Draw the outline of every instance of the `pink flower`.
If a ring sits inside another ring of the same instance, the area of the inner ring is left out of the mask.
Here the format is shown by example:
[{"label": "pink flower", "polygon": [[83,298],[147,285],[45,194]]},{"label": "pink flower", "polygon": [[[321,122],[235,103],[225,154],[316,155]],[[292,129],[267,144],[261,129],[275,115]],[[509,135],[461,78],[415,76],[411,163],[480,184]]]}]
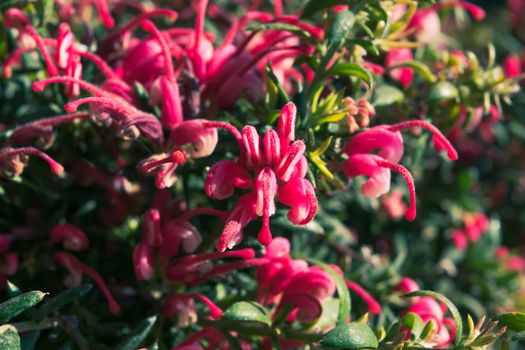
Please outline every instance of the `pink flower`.
[{"label": "pink flower", "polygon": [[190,300],[197,299],[204,303],[209,309],[211,318],[216,320],[222,318],[223,311],[208,298],[200,293],[188,293],[184,294],[180,293],[175,293],[166,299],[162,307],[162,314],[167,317],[171,317],[175,315],[184,310],[181,306],[186,300]]},{"label": "pink flower", "polygon": [[147,175],[155,175],[155,186],[159,189],[169,188],[176,182],[177,178],[175,174],[175,170],[186,161],[186,154],[184,151],[176,150],[167,155],[165,154],[157,154],[141,161],[137,167],[142,174]]},{"label": "pink flower", "polygon": [[518,55],[514,54],[513,54],[506,56],[504,63],[503,63],[505,71],[505,75],[509,78],[513,78],[521,74],[522,72],[522,66],[521,59]]},{"label": "pink flower", "polygon": [[422,319],[424,323],[433,322],[434,324],[434,329],[429,337],[424,341],[430,345],[439,348],[445,348],[449,346],[455,338],[456,328],[454,321],[450,318],[444,318],[446,307],[443,303],[441,307],[433,297],[420,297],[406,310],[405,314],[410,313],[415,313]]},{"label": "pink flower", "polygon": [[396,287],[396,290],[398,290],[406,294],[412,292],[417,291],[420,289],[418,285],[413,279],[407,277],[403,277]]},{"label": "pink flower", "polygon": [[341,164],[341,168],[346,175],[352,178],[358,176],[364,175],[369,178],[361,188],[363,195],[375,198],[389,192],[391,171],[398,172],[404,177],[409,189],[410,204],[406,212],[407,220],[412,221],[416,214],[416,207],[415,186],[412,176],[408,170],[398,163],[403,155],[403,141],[400,131],[408,128],[421,127],[433,133],[434,143],[446,149],[449,159],[454,160],[458,158],[456,150],[439,130],[429,123],[417,120],[391,125],[380,125],[367,130],[351,138],[343,148],[343,152],[348,155],[348,159]]},{"label": "pink flower", "polygon": [[397,219],[401,218],[406,211],[407,207],[403,200],[403,192],[398,189],[393,189],[389,195],[384,197],[381,203],[382,206],[385,210],[388,216],[393,219]]},{"label": "pink flower", "polygon": [[208,126],[209,122],[203,119],[195,119],[191,120],[183,121],[173,128],[170,135],[169,143],[174,146],[180,146],[189,145],[188,152],[192,158],[199,158],[206,157],[212,154],[218,142],[217,130]]},{"label": "pink flower", "polygon": [[425,44],[431,44],[437,40],[441,35],[441,22],[437,11],[431,7],[427,8],[418,9],[412,17],[409,23],[407,30],[412,30],[418,42]]},{"label": "pink flower", "polygon": [[[385,61],[385,66],[389,68],[403,62],[410,61],[413,59],[412,51],[407,48],[402,48],[400,49],[393,49],[388,52]],[[412,68],[401,67],[403,68],[396,68],[390,71],[390,75],[393,79],[397,81],[406,89],[412,82],[414,77],[414,73]]]},{"label": "pink flower", "polygon": [[101,276],[93,269],[79,261],[77,258],[69,253],[61,251],[54,254],[54,259],[57,264],[66,268],[71,274],[66,278],[65,283],[70,286],[78,286],[81,282],[83,273],[84,273],[94,280],[99,287],[106,298],[111,312],[115,314],[120,313],[120,307],[113,297]]},{"label": "pink flower", "polygon": [[31,147],[15,148],[5,147],[0,149],[0,177],[10,178],[18,176],[22,173],[28,161],[28,155],[35,155],[47,162],[52,172],[57,175],[61,175],[64,171],[62,165],[57,162],[45,153],[35,148]]},{"label": "pink flower", "polygon": [[86,250],[89,246],[89,241],[85,233],[76,227],[70,224],[60,224],[54,226],[51,232],[50,237],[50,244],[56,244],[62,241],[64,248],[73,251],[79,251]]},{"label": "pink flower", "polygon": [[144,280],[148,280],[152,278],[154,274],[154,264],[153,251],[151,247],[144,243],[140,243],[135,246],[133,253],[133,262],[135,274],[138,281]]},{"label": "pink flower", "polygon": [[467,237],[462,230],[454,230],[452,233],[452,239],[456,247],[460,250],[465,250],[468,246],[469,243]]},{"label": "pink flower", "polygon": [[[296,109],[294,104],[290,102],[282,108],[278,123],[277,131],[271,130],[267,131],[261,141],[256,129],[251,126],[244,127],[241,134],[228,123],[210,122],[208,127],[224,128],[230,131],[236,139],[241,150],[239,159],[235,161],[222,161],[212,166],[206,179],[205,187],[207,195],[212,198],[225,199],[233,195],[235,188],[246,189],[252,188],[253,192],[243,195],[227,220],[226,225],[217,245],[219,252],[237,245],[242,238],[242,229],[257,216],[262,217],[262,226],[258,237],[260,244],[267,245],[271,243],[270,218],[276,212],[275,199],[277,195],[278,201],[290,207],[288,217],[291,222],[297,225],[305,225],[313,219],[317,210],[317,201],[313,187],[305,177],[307,169],[307,162],[304,154],[306,147],[303,141],[295,139],[295,127]],[[253,172],[255,176],[250,175],[249,171]]]}]

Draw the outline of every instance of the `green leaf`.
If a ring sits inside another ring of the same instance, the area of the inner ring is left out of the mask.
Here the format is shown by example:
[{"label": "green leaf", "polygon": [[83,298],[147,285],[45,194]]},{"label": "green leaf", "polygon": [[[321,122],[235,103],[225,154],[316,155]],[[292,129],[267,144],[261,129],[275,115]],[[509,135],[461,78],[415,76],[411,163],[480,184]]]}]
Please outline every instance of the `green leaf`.
[{"label": "green leaf", "polygon": [[451,83],[446,81],[442,81],[434,85],[430,91],[428,95],[428,100],[431,102],[439,102],[456,98],[459,94],[458,89]]},{"label": "green leaf", "polygon": [[418,61],[404,61],[406,62],[401,62],[392,66],[389,67],[388,70],[392,70],[398,68],[406,67],[411,68],[423,76],[423,78],[429,82],[435,82],[437,78],[436,77],[426,65]]},{"label": "green leaf", "polygon": [[39,26],[43,27],[47,24],[53,21],[53,17],[55,16],[54,5],[54,1],[52,0],[37,0],[35,4],[36,8],[37,8],[39,21]]},{"label": "green leaf", "polygon": [[47,293],[44,293],[40,291],[31,291],[11,299],[1,304],[0,305],[0,324],[4,324],[13,318],[25,311],[31,308],[40,302]]},{"label": "green leaf", "polygon": [[92,289],[92,285],[86,284],[75,288],[69,289],[51,298],[44,303],[37,311],[37,317],[43,317],[56,311],[68,304],[79,299],[86,294]]},{"label": "green leaf", "polygon": [[11,325],[4,325],[0,327],[0,349],[5,350],[21,350],[20,338],[16,330],[16,328]]},{"label": "green leaf", "polygon": [[352,28],[356,21],[355,16],[351,11],[345,10],[337,13],[336,17],[328,35],[328,46],[333,48],[335,46],[338,48],[343,44],[349,32]]},{"label": "green leaf", "polygon": [[402,324],[408,329],[412,332],[410,333],[416,338],[414,339],[419,339],[420,336],[422,332],[425,327],[425,323],[423,321],[420,316],[414,313],[411,312],[407,314],[401,319]]},{"label": "green leaf", "polygon": [[373,105],[377,107],[387,106],[403,101],[404,97],[404,93],[400,90],[392,86],[388,85],[380,85],[375,91]]},{"label": "green leaf", "polygon": [[329,348],[350,349],[374,349],[378,348],[378,341],[372,329],[365,324],[356,322],[345,324],[340,324],[328,332],[320,342],[324,346]]},{"label": "green leaf", "polygon": [[333,280],[336,286],[338,292],[339,300],[339,306],[338,313],[337,324],[344,324],[350,315],[351,303],[350,294],[343,278],[332,268],[328,265],[320,261],[312,259],[308,259],[309,262],[315,265],[319,266],[325,270]]},{"label": "green leaf", "polygon": [[117,348],[119,350],[136,350],[142,343],[146,338],[152,329],[157,319],[157,316],[152,316],[142,321],[136,328],[132,330],[131,334],[118,345]]},{"label": "green leaf", "polygon": [[235,303],[228,308],[224,313],[222,319],[233,321],[249,322],[253,322],[260,323],[270,326],[271,324],[271,320],[265,308],[261,305],[255,302],[240,301]]},{"label": "green leaf", "polygon": [[400,333],[401,327],[400,323],[398,322],[396,322],[391,325],[386,334],[384,339],[382,340],[385,342],[391,341]]},{"label": "green leaf", "polygon": [[318,12],[324,9],[328,9],[334,6],[348,4],[348,0],[311,0],[306,3],[303,9],[301,16],[303,18],[309,17]]},{"label": "green leaf", "polygon": [[409,297],[420,296],[428,296],[432,297],[445,304],[446,304],[452,315],[456,326],[456,331],[455,346],[460,344],[463,332],[463,324],[460,313],[457,308],[452,301],[443,295],[443,294],[428,290],[419,290],[421,291],[416,291],[405,295]]},{"label": "green leaf", "polygon": [[39,330],[35,330],[24,333],[24,335],[21,339],[21,349],[24,350],[31,350],[35,349],[36,344],[39,338],[41,331]]},{"label": "green leaf", "polygon": [[500,325],[506,326],[510,329],[517,332],[521,332],[525,331],[525,313],[517,312],[511,312],[507,313],[501,314],[494,318],[499,321]]},{"label": "green leaf", "polygon": [[276,30],[285,31],[300,35],[308,39],[312,38],[311,34],[306,30],[292,24],[284,23],[266,23],[262,24],[250,25],[245,30],[252,31]]},{"label": "green leaf", "polygon": [[327,71],[327,76],[334,75],[349,75],[357,77],[364,81],[368,86],[370,90],[373,86],[373,78],[371,73],[367,70],[358,64],[354,63],[341,63],[333,66]]}]

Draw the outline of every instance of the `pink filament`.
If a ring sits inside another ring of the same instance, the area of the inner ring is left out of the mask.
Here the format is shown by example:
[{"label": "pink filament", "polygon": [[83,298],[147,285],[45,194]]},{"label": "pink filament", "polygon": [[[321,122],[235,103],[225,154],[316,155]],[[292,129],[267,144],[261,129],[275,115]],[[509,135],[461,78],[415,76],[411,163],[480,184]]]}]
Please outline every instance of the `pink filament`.
[{"label": "pink filament", "polygon": [[281,17],[283,14],[283,5],[281,0],[273,0],[274,4],[274,9],[275,17]]},{"label": "pink filament", "polygon": [[9,55],[3,66],[3,74],[5,78],[9,78],[11,76],[12,70],[12,66],[19,62],[21,56],[26,53],[33,51],[34,51],[34,48],[19,48]]},{"label": "pink filament", "polygon": [[113,28],[115,24],[115,22],[110,13],[107,4],[105,0],[94,0],[96,6],[103,23],[106,28],[109,29]]},{"label": "pink filament", "polygon": [[105,282],[99,274],[93,269],[79,261],[77,258],[69,254],[72,259],[72,261],[75,267],[87,275],[94,280],[97,285],[98,285],[102,292],[105,296],[108,302],[110,310],[114,315],[120,312],[120,307],[113,297],[107,286]]},{"label": "pink filament", "polygon": [[161,47],[164,58],[165,64],[165,73],[169,81],[173,83],[176,83],[172,59],[170,50],[168,44],[165,39],[163,35],[156,27],[151,21],[147,20],[143,22],[143,26],[144,30],[151,32],[155,36],[159,43]]},{"label": "pink filament", "polygon": [[195,54],[199,51],[198,50],[200,43],[200,39],[203,34],[204,30],[204,26],[207,4],[208,6],[208,0],[200,0],[199,2],[195,26],[195,37],[193,49]]},{"label": "pink filament", "polygon": [[129,115],[134,112],[134,108],[123,101],[123,100],[105,97],[88,97],[69,102],[64,106],[65,110],[69,112],[76,112],[79,106],[83,104],[94,103],[100,106],[110,109],[116,113],[120,115]]},{"label": "pink filament", "polygon": [[438,139],[441,144],[444,145],[447,151],[447,155],[450,160],[458,160],[458,153],[447,138],[442,134],[440,130],[433,125],[425,121],[419,120],[413,120],[411,121],[404,122],[390,126],[388,129],[393,132],[399,131],[410,128],[416,127],[420,127],[425,129],[431,132],[436,139]]},{"label": "pink filament", "polygon": [[180,151],[176,150],[166,157],[165,158],[149,162],[145,164],[140,169],[146,173],[147,173],[153,168],[157,167],[164,164],[169,163],[183,164],[186,160],[186,157],[184,153]]},{"label": "pink filament", "polygon": [[203,125],[208,128],[219,128],[228,130],[234,137],[240,145],[242,141],[242,136],[238,129],[236,128],[231,124],[226,122],[214,121],[208,121]]},{"label": "pink filament", "polygon": [[413,221],[416,216],[416,197],[415,186],[413,178],[411,174],[404,166],[386,161],[387,160],[378,160],[377,163],[378,166],[390,169],[390,170],[395,171],[401,174],[404,178],[407,183],[408,188],[409,192],[409,197],[410,201],[409,206],[405,214],[406,219],[409,221]]},{"label": "pink filament", "polygon": [[155,16],[167,16],[169,19],[174,20],[177,18],[178,14],[177,12],[172,10],[166,9],[158,9],[152,11],[143,13],[136,17],[131,21],[129,23],[118,29],[107,37],[104,41],[104,43],[112,42],[117,37],[121,36],[135,27],[145,20]]},{"label": "pink filament", "polygon": [[95,54],[90,52],[87,52],[77,51],[76,54],[80,56],[88,59],[97,65],[101,71],[105,74],[107,78],[112,78],[121,80],[121,79],[113,70],[102,58]]},{"label": "pink filament", "polygon": [[58,70],[51,57],[47,49],[43,40],[34,27],[30,25],[26,25],[24,28],[33,39],[40,50],[47,67],[48,74],[51,76],[55,76],[58,75]]},{"label": "pink filament", "polygon": [[71,121],[77,119],[86,119],[90,116],[89,115],[88,113],[78,113],[74,114],[70,114],[52,117],[34,121],[28,124],[30,124],[42,126],[52,126],[63,123]]},{"label": "pink filament", "polygon": [[60,175],[65,171],[62,165],[53,159],[45,153],[33,147],[26,147],[22,148],[9,149],[6,153],[0,153],[0,157],[5,158],[13,157],[22,154],[28,154],[35,155],[41,158],[48,163],[52,172],[58,175]]},{"label": "pink filament", "polygon": [[190,282],[193,285],[197,285],[210,279],[227,273],[233,271],[248,268],[265,264],[271,261],[266,258],[255,258],[246,260],[238,261],[231,263],[223,264],[215,267],[204,275]]},{"label": "pink filament", "polygon": [[83,80],[77,79],[72,77],[64,76],[59,77],[54,77],[34,82],[32,86],[33,91],[38,92],[43,91],[47,85],[54,83],[71,83],[78,84],[82,88],[95,95],[96,96],[104,96],[114,98],[117,96]]},{"label": "pink filament", "polygon": [[187,295],[192,297],[197,298],[201,301],[209,308],[211,317],[216,320],[221,318],[223,313],[222,309],[220,308],[207,297],[200,293],[192,293]]},{"label": "pink filament", "polygon": [[227,218],[229,214],[227,211],[218,210],[211,208],[197,208],[188,211],[178,218],[176,220],[177,223],[183,223],[188,221],[195,216],[202,215],[210,215],[217,216],[221,221],[225,221]]},{"label": "pink filament", "polygon": [[247,249],[243,249],[232,251],[228,251],[220,253],[210,253],[184,257],[176,261],[176,264],[179,265],[183,264],[186,265],[192,265],[198,263],[202,261],[227,258],[236,257],[244,259],[252,259],[255,255],[254,249],[249,248],[245,248]]}]

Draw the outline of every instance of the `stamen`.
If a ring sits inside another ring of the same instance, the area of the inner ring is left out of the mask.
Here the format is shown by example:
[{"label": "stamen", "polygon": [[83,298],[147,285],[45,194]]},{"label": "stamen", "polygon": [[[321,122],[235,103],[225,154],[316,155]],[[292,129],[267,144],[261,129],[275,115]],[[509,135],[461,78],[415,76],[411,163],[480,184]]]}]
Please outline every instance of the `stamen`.
[{"label": "stamen", "polygon": [[12,66],[16,64],[20,61],[20,57],[24,54],[36,50],[33,48],[21,48],[16,50],[8,56],[3,66],[3,76],[6,78],[10,78],[12,74]]},{"label": "stamen", "polygon": [[281,17],[283,14],[283,5],[281,0],[273,0],[274,4],[274,11],[275,17]]},{"label": "stamen", "polygon": [[110,43],[114,41],[117,38],[121,36],[143,22],[144,20],[149,19],[156,16],[165,16],[169,19],[173,21],[177,19],[178,13],[175,11],[167,9],[159,9],[143,13],[139,15],[127,24],[117,30],[106,37],[100,46],[105,47]]},{"label": "stamen", "polygon": [[211,208],[195,208],[197,209],[193,209],[186,212],[181,216],[175,220],[178,223],[183,223],[188,221],[192,218],[199,215],[210,215],[217,216],[221,221],[225,221],[227,218],[229,214],[229,212],[220,210],[218,210]]},{"label": "stamen", "polygon": [[253,258],[255,259],[244,260],[231,263],[223,264],[215,267],[200,278],[195,279],[191,281],[191,285],[197,285],[210,279],[227,273],[233,271],[244,269],[265,264],[272,260],[265,258]]},{"label": "stamen", "polygon": [[36,125],[34,124],[41,126],[52,126],[78,119],[85,119],[89,118],[89,114],[87,113],[78,113],[74,114],[70,114],[52,117],[47,118],[34,121],[24,125],[32,125],[30,124]]},{"label": "stamen", "polygon": [[242,136],[238,129],[236,128],[231,124],[226,122],[214,121],[208,121],[204,123],[205,127],[210,128],[225,129],[231,133],[237,141],[240,145],[242,141]]},{"label": "stamen", "polygon": [[102,278],[95,270],[84,264],[80,261],[74,256],[66,252],[59,252],[55,254],[56,259],[62,264],[66,266],[70,264],[73,267],[81,271],[87,275],[94,280],[99,287],[106,298],[108,302],[110,310],[112,313],[116,314],[120,312],[120,307],[113,297],[107,286],[105,282]]},{"label": "stamen", "polygon": [[354,282],[349,280],[345,280],[345,282],[348,288],[354,292],[364,300],[368,306],[369,312],[373,314],[380,314],[381,312],[381,307],[379,303],[362,287],[358,284]]},{"label": "stamen", "polygon": [[140,169],[143,173],[147,174],[153,169],[164,164],[169,163],[183,164],[186,160],[186,154],[182,151],[176,150],[164,158],[147,162],[141,164]]},{"label": "stamen", "polygon": [[135,108],[126,103],[122,100],[105,97],[89,97],[72,101],[67,103],[64,107],[67,112],[76,112],[80,105],[93,103],[103,107],[111,110],[118,114],[123,115],[128,115],[133,114]]},{"label": "stamen", "polygon": [[113,99],[117,96],[94,85],[82,80],[67,76],[60,76],[41,80],[39,81],[33,82],[32,87],[33,91],[40,92],[44,90],[47,85],[55,83],[71,83],[78,84],[82,88],[96,96],[101,96],[109,97]]},{"label": "stamen", "polygon": [[30,25],[25,25],[24,30],[32,37],[40,51],[46,64],[48,73],[51,76],[58,76],[58,70],[49,53],[42,38],[38,33],[34,27]]},{"label": "stamen", "polygon": [[197,298],[205,304],[209,309],[211,318],[216,320],[221,318],[223,314],[223,310],[220,308],[207,297],[200,293],[193,293],[189,294],[186,294],[191,297]]},{"label": "stamen", "polygon": [[35,155],[39,157],[48,163],[52,172],[57,175],[63,174],[64,170],[63,166],[45,153],[33,147],[26,147],[22,148],[14,148],[5,150],[5,152],[0,152],[0,158],[8,158],[20,155],[21,154],[28,154]]},{"label": "stamen", "polygon": [[95,6],[96,6],[103,23],[106,28],[109,29],[113,28],[115,24],[115,22],[111,15],[106,2],[105,0],[94,0]]},{"label": "stamen", "polygon": [[404,166],[386,161],[387,160],[377,160],[376,162],[378,166],[390,169],[390,170],[395,171],[401,174],[404,178],[407,183],[408,188],[409,192],[409,199],[410,201],[408,209],[406,211],[405,216],[408,221],[413,221],[416,216],[416,197],[415,186],[413,178],[411,174]]},{"label": "stamen", "polygon": [[178,267],[182,264],[187,265],[193,265],[202,261],[219,259],[230,258],[235,257],[245,259],[251,259],[255,257],[255,253],[253,249],[249,248],[244,248],[246,249],[242,249],[231,251],[209,253],[191,256],[184,257],[179,259],[175,262]]},{"label": "stamen", "polygon": [[206,9],[208,4],[208,0],[200,0],[199,2],[195,26],[195,36],[193,50],[195,54],[196,52],[197,54],[200,43],[200,39],[204,32],[204,25],[205,21]]},{"label": "stamen", "polygon": [[419,120],[413,120],[411,121],[404,122],[397,124],[388,127],[388,130],[394,132],[399,131],[410,128],[416,127],[420,127],[425,129],[431,132],[441,145],[445,147],[447,151],[447,155],[450,160],[458,160],[458,153],[447,138],[442,134],[440,130],[433,125],[425,121]]},{"label": "stamen", "polygon": [[161,47],[164,58],[165,64],[165,72],[166,76],[171,83],[176,83],[172,59],[171,52],[167,43],[163,35],[151,21],[145,20],[142,25],[143,29],[151,33],[155,36],[159,43]]},{"label": "stamen", "polygon": [[121,80],[121,79],[114,71],[102,58],[95,54],[87,51],[75,51],[75,53],[81,57],[82,57],[86,58],[94,63],[106,76],[106,78],[111,78]]}]

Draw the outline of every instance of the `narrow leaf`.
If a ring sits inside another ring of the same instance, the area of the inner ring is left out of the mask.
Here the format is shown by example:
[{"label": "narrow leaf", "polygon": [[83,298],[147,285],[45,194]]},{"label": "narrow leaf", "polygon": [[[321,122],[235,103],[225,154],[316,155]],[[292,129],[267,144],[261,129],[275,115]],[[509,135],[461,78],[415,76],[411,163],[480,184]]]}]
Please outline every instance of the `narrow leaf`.
[{"label": "narrow leaf", "polygon": [[92,289],[92,285],[86,284],[75,288],[69,289],[51,298],[44,303],[37,311],[37,316],[42,317],[52,313],[70,303],[79,299],[86,294]]},{"label": "narrow leaf", "polygon": [[333,280],[336,286],[338,292],[339,300],[339,308],[338,313],[337,324],[344,324],[349,317],[350,316],[351,302],[350,294],[343,278],[332,268],[328,265],[318,260],[308,259],[310,263],[317,265],[324,269],[330,276]]},{"label": "narrow leaf", "polygon": [[525,313],[517,312],[511,312],[507,313],[501,314],[494,319],[499,321],[500,325],[506,326],[510,329],[517,332],[521,332],[525,331]]},{"label": "narrow leaf", "polygon": [[141,345],[148,335],[152,329],[157,319],[157,316],[152,316],[142,321],[136,328],[132,330],[131,334],[123,341],[118,345],[116,349],[121,350],[136,350]]},{"label": "narrow leaf", "polygon": [[20,338],[16,330],[16,328],[11,325],[4,325],[0,327],[0,349],[5,350],[21,350]]},{"label": "narrow leaf", "polygon": [[272,325],[271,324],[271,320],[265,308],[261,305],[255,302],[240,301],[235,303],[226,310],[222,318],[226,320],[248,322],[253,322],[262,323],[268,326]]},{"label": "narrow leaf", "polygon": [[11,299],[1,304],[0,305],[0,324],[4,324],[13,318],[25,311],[31,308],[40,302],[47,293],[44,293],[40,291],[31,291]]},{"label": "narrow leaf", "polygon": [[408,297],[421,296],[428,296],[432,297],[445,304],[446,304],[452,315],[456,326],[456,331],[455,346],[460,344],[463,332],[463,324],[461,316],[457,308],[452,301],[443,295],[443,294],[428,290],[419,290],[421,291],[416,291],[405,295]]},{"label": "narrow leaf", "polygon": [[373,86],[373,78],[371,73],[367,70],[358,64],[354,63],[340,63],[342,64],[337,64],[330,68],[327,73],[329,75],[349,75],[357,77],[362,80],[368,85],[370,90]]}]

